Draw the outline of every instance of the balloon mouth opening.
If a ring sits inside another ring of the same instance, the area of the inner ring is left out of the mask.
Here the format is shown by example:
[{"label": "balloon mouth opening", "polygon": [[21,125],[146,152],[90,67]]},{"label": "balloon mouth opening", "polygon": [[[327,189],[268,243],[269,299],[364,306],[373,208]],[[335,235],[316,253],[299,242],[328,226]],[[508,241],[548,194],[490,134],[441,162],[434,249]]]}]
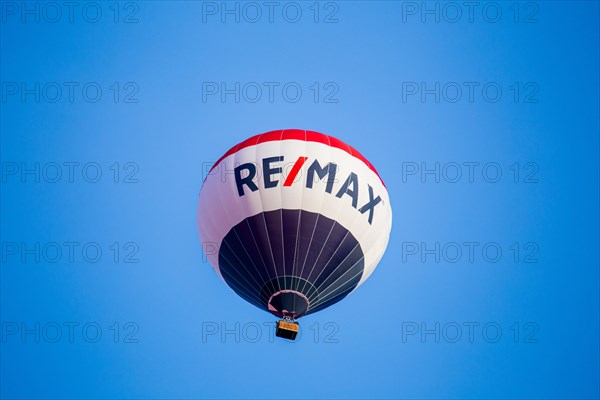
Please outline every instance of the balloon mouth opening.
[{"label": "balloon mouth opening", "polygon": [[310,304],[309,299],[303,294],[294,290],[280,290],[280,291],[273,293],[268,300],[268,311],[281,318],[286,318],[297,319],[304,315],[308,311]]}]

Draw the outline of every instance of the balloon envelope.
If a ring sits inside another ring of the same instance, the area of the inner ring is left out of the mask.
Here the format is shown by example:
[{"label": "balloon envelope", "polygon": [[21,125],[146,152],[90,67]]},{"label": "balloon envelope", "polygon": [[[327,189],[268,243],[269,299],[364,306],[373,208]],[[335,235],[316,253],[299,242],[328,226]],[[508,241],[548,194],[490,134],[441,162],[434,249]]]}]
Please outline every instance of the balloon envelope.
[{"label": "balloon envelope", "polygon": [[201,189],[197,215],[197,223],[205,254],[218,275],[241,297],[258,307],[280,317],[298,318],[323,309],[341,300],[365,281],[371,274],[380,260],[388,243],[391,227],[392,213],[386,188],[374,167],[356,150],[336,138],[312,131],[290,129],[273,131],[251,137],[230,149],[214,164]]}]

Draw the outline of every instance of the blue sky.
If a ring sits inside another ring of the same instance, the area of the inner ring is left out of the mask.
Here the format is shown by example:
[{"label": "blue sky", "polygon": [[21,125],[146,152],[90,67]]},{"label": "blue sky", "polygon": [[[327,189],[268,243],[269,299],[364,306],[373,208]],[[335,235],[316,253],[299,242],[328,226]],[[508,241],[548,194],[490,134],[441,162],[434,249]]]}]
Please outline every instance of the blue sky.
[{"label": "blue sky", "polygon": [[[61,3],[1,2],[1,98],[2,220],[0,396],[12,398],[599,398],[598,118],[598,2],[564,2],[482,3],[471,11],[463,3],[379,2],[277,2],[271,12],[263,3],[179,2],[84,2],[71,10]],[[281,128],[311,129],[336,136],[360,150],[377,168],[390,193],[394,217],[389,247],[377,270],[361,288],[337,305],[302,320],[302,337],[296,343],[271,339],[273,318],[236,297],[203,259],[195,224],[197,198],[206,168],[231,146],[251,135]]]}]

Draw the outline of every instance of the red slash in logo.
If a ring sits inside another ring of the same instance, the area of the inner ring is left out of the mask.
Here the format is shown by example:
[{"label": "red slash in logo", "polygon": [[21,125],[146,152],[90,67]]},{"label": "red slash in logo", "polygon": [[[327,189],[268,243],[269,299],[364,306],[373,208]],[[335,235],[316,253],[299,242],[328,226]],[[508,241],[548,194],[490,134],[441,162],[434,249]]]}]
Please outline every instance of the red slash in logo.
[{"label": "red slash in logo", "polygon": [[300,156],[297,160],[293,166],[283,185],[284,186],[291,186],[293,183],[295,178],[302,167],[303,165],[306,161],[308,157],[304,157]]}]

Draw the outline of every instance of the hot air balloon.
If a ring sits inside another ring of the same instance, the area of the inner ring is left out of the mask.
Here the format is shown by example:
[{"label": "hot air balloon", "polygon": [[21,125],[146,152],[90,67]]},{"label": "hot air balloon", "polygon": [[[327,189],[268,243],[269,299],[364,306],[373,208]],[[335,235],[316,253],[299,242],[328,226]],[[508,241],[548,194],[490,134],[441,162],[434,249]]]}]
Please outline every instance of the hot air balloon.
[{"label": "hot air balloon", "polygon": [[355,149],[334,137],[313,131],[288,129],[273,131],[253,136],[231,148],[215,163],[204,181],[199,198],[197,221],[201,243],[211,244],[215,251],[205,251],[208,260],[218,275],[238,295],[250,303],[282,319],[277,325],[277,336],[294,339],[298,330],[297,319],[332,306],[358,288],[373,272],[385,251],[391,230],[392,214],[387,190],[373,165]]}]

